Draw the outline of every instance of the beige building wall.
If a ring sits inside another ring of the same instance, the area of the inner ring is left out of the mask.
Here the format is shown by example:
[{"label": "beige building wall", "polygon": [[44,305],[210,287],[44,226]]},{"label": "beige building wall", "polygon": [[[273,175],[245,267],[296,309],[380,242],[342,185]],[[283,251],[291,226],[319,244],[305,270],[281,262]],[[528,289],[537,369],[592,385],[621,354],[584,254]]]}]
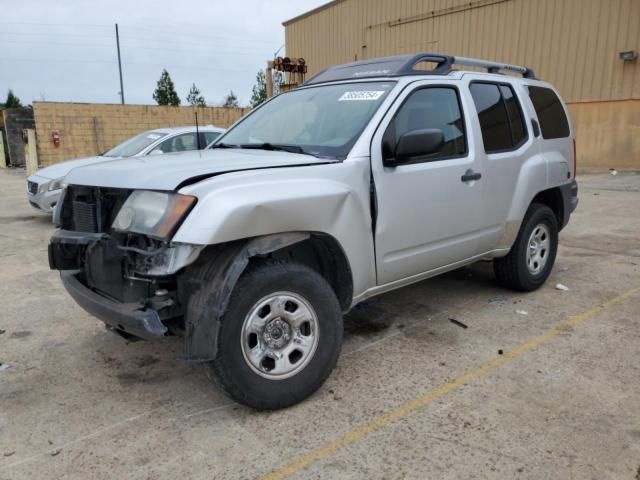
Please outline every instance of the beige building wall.
[{"label": "beige building wall", "polygon": [[[640,59],[631,62],[619,60],[618,53],[627,50],[640,51],[640,0],[336,0],[317,9],[285,22],[286,51],[288,56],[305,58],[311,74],[330,65],[382,56],[427,51],[480,58],[530,66],[535,72],[537,77],[551,82],[571,106],[581,160],[592,166],[612,166],[621,164],[640,169],[640,145],[637,140],[640,91]],[[625,116],[608,115],[622,108]],[[608,101],[625,100],[614,107]]]},{"label": "beige building wall", "polygon": [[[196,107],[179,107],[136,105],[68,103],[50,102],[34,102],[33,106],[36,126],[39,165],[43,167],[57,162],[94,155],[105,151],[133,136],[144,131],[156,128],[195,125],[195,111],[198,111],[198,122],[200,126],[211,125],[224,128],[229,126],[250,110],[246,108]],[[58,130],[60,137],[60,144],[57,148],[53,142],[51,134]]]},{"label": "beige building wall", "polygon": [[583,102],[568,104],[575,130],[578,168],[583,171],[593,169],[613,168],[617,169],[640,170],[640,99],[632,100],[597,102]]}]

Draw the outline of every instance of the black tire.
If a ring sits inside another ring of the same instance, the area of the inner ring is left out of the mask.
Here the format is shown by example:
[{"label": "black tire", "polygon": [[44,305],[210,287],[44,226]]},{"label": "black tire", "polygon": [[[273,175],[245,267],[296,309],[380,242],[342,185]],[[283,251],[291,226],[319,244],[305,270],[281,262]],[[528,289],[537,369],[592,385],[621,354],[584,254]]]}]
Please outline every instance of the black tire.
[{"label": "black tire", "polygon": [[[208,363],[211,376],[219,388],[237,402],[259,410],[278,409],[298,403],[313,394],[324,382],[335,366],[341,349],[343,333],[342,313],[336,295],[323,277],[305,265],[294,263],[285,263],[268,261],[251,266],[240,278],[232,294],[226,311],[221,319],[217,340],[217,354],[213,362]],[[303,298],[313,310],[317,319],[317,346],[302,369],[288,378],[270,379],[257,374],[245,358],[241,345],[245,318],[259,301],[272,294],[283,291],[291,292]]]},{"label": "black tire", "polygon": [[[558,241],[558,226],[555,214],[549,207],[543,204],[533,203],[529,208],[522,223],[520,230],[509,254],[505,257],[494,259],[493,264],[496,277],[499,283],[508,288],[520,291],[533,291],[543,285],[552,270],[557,251]],[[527,253],[529,246],[529,240],[534,229],[540,225],[546,225],[549,233],[550,244],[547,258],[543,268],[538,272],[534,274],[530,271],[527,265]]]}]

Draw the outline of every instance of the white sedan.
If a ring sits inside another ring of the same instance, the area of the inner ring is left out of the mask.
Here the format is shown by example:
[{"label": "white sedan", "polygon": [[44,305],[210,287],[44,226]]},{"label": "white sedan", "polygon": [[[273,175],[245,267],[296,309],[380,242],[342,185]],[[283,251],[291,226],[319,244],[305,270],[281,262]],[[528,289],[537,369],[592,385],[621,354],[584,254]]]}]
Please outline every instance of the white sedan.
[{"label": "white sedan", "polygon": [[199,137],[196,136],[196,126],[191,127],[165,128],[148,131],[133,137],[101,155],[58,163],[39,170],[27,179],[27,190],[29,203],[35,208],[48,213],[52,212],[58,200],[63,184],[64,177],[74,168],[116,159],[177,152],[202,149],[211,144],[225,129],[209,126],[205,126],[198,129]]}]

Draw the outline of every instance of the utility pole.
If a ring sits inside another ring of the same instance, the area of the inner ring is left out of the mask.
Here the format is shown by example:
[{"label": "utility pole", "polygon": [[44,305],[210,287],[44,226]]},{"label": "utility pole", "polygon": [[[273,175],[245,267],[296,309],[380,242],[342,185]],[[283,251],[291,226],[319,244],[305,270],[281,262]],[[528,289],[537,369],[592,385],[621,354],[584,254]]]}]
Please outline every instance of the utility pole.
[{"label": "utility pole", "polygon": [[119,72],[120,86],[120,90],[121,102],[124,106],[125,101],[124,96],[123,80],[122,73],[121,59],[120,48],[118,26],[117,22],[115,25],[116,41],[117,46],[118,64]]}]

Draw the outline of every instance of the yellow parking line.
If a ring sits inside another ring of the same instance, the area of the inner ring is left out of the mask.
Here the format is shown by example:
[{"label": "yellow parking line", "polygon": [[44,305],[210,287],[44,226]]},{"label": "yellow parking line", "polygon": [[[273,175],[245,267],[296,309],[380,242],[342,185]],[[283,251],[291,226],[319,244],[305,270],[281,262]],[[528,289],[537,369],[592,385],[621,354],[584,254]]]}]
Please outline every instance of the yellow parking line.
[{"label": "yellow parking line", "polygon": [[486,375],[506,363],[532,350],[570,328],[578,325],[595,316],[605,309],[626,299],[636,293],[640,293],[640,287],[627,291],[582,313],[572,316],[566,321],[559,324],[510,351],[464,375],[434,389],[421,396],[407,402],[394,410],[373,419],[367,423],[326,444],[307,454],[303,455],[280,468],[266,475],[264,480],[279,480],[284,479],[304,469],[314,463],[329,457],[338,450],[350,445],[393,422],[408,415],[417,410],[475,380]]}]

